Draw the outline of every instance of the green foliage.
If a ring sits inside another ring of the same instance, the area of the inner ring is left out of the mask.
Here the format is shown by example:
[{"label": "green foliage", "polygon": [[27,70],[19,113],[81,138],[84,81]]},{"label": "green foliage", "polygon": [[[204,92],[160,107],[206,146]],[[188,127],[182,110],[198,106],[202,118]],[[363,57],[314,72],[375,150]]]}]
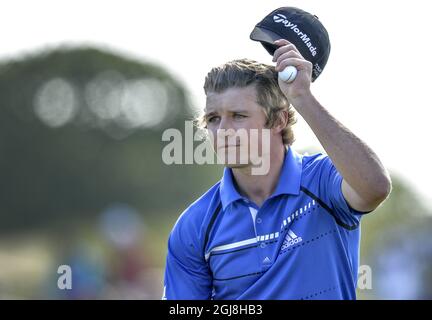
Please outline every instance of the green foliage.
[{"label": "green foliage", "polygon": [[[145,215],[156,215],[160,212],[171,212],[178,214],[206,188],[210,187],[209,181],[216,182],[218,169],[214,168],[210,170],[194,166],[167,166],[161,162],[162,149],[161,134],[166,127],[184,127],[184,120],[192,117],[185,89],[162,68],[129,59],[93,48],[63,49],[35,54],[13,61],[6,61],[0,64],[0,171],[1,175],[0,196],[0,229],[7,231],[45,226],[57,222],[69,222],[96,215],[112,202],[125,202],[135,207]],[[94,117],[84,97],[85,86],[98,75],[107,71],[115,71],[127,80],[134,79],[155,79],[167,86],[170,121],[153,128],[140,128],[128,131],[114,123],[109,123],[103,126]],[[53,128],[46,125],[35,115],[34,108],[36,91],[45,83],[54,78],[66,79],[78,92],[79,112],[73,120],[62,126]]]}]

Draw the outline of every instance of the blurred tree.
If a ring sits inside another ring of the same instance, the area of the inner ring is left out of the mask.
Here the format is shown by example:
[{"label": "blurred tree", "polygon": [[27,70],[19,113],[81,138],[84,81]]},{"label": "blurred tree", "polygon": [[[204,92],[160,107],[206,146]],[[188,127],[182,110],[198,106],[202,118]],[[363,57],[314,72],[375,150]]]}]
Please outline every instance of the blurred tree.
[{"label": "blurred tree", "polygon": [[207,177],[215,181],[217,169],[192,168],[192,166],[167,166],[161,162],[162,146],[161,139],[162,131],[169,126],[183,130],[185,120],[193,117],[185,88],[162,68],[93,48],[63,48],[57,50],[37,53],[11,61],[0,62],[0,231],[14,231],[21,228],[51,225],[60,222],[69,223],[77,219],[94,216],[112,202],[125,202],[137,208],[146,216],[175,211],[176,215],[205,188],[209,186]]},{"label": "blurred tree", "polygon": [[[432,282],[428,281],[432,268],[432,240],[429,235],[432,228],[432,210],[418,197],[413,188],[399,177],[392,175],[393,189],[388,199],[372,213],[362,217],[361,265],[371,265],[373,282],[373,290],[358,290],[359,297],[365,299],[387,298],[394,299],[406,299],[425,298],[430,299],[432,295]],[[414,282],[418,283],[414,289]]]}]

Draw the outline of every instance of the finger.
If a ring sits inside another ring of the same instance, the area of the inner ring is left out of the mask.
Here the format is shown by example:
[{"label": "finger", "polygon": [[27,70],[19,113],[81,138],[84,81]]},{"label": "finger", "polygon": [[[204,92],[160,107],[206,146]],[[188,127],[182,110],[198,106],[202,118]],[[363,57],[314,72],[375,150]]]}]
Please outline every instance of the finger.
[{"label": "finger", "polygon": [[284,53],[290,51],[294,51],[298,53],[301,58],[304,58],[300,52],[295,45],[290,43],[279,48],[274,52],[273,58],[273,62],[278,60],[277,59]]},{"label": "finger", "polygon": [[275,70],[279,72],[284,70],[287,66],[293,66],[300,70],[305,69],[311,64],[310,62],[303,59],[295,58],[289,58],[282,61],[282,62],[275,67]]},{"label": "finger", "polygon": [[276,50],[273,55],[273,62],[277,61],[278,57],[282,54],[288,51],[293,50],[299,53],[295,45],[291,44],[287,44],[282,46],[277,49]]},{"label": "finger", "polygon": [[274,44],[279,45],[284,45],[292,43],[287,40],[282,38],[277,40],[276,41],[275,39]]},{"label": "finger", "polygon": [[284,53],[279,56],[276,62],[278,64],[285,59],[290,58],[296,58],[303,59],[303,58],[297,51],[291,50],[289,51]]}]

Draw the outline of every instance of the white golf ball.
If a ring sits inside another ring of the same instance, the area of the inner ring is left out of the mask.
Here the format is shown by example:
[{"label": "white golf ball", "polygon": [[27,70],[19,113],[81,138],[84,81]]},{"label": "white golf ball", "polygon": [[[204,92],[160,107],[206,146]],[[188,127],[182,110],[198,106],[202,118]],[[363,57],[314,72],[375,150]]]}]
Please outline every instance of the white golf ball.
[{"label": "white golf ball", "polygon": [[297,73],[297,69],[293,66],[288,66],[282,71],[278,73],[280,79],[285,82],[289,83],[293,82],[296,77]]}]

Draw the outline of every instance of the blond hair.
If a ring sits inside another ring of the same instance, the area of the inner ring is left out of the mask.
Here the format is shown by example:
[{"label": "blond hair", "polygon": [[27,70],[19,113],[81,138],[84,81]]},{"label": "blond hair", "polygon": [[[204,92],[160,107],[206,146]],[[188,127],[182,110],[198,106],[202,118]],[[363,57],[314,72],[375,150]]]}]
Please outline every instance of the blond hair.
[{"label": "blond hair", "polygon": [[[282,132],[282,139],[285,146],[290,146],[295,141],[292,127],[296,122],[294,109],[280,89],[278,82],[278,75],[273,66],[264,64],[248,59],[240,59],[228,62],[221,66],[213,68],[207,75],[205,79],[204,88],[206,96],[209,92],[220,93],[229,88],[237,87],[242,88],[250,85],[254,85],[256,89],[257,103],[263,108],[266,118],[266,127],[271,128],[276,124],[282,110],[288,110],[288,120],[287,125]],[[196,120],[200,127],[205,128],[207,124],[203,115],[200,115]]]}]

